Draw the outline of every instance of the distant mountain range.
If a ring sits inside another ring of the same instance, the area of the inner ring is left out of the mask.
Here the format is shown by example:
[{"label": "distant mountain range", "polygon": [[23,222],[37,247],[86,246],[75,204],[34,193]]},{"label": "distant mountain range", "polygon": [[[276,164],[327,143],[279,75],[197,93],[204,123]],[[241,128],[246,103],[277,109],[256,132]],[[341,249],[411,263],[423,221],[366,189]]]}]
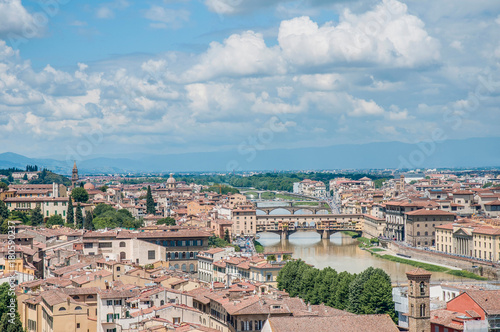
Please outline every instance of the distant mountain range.
[{"label": "distant mountain range", "polygon": [[[254,151],[247,150],[240,153],[236,151],[152,155],[141,155],[131,154],[124,158],[95,158],[76,161],[80,172],[88,174],[106,173],[165,172],[226,171],[273,170],[368,169],[400,168],[493,167],[500,167],[500,137],[492,138],[475,138],[460,140],[448,140],[435,143],[422,143],[412,144],[397,142],[383,142],[363,144],[348,144],[323,147],[300,148]],[[58,173],[69,174],[73,165],[73,160],[63,160],[31,158],[10,152],[0,154],[0,168],[17,167],[23,169],[29,164],[47,168]]]}]

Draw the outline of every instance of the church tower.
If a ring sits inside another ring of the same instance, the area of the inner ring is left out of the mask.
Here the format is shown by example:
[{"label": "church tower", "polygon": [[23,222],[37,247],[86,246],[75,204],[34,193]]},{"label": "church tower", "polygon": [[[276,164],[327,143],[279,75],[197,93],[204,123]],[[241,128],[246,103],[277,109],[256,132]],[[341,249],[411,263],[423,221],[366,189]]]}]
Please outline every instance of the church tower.
[{"label": "church tower", "polygon": [[431,273],[418,267],[417,269],[407,272],[406,273],[408,281],[408,306],[409,310],[408,315],[409,332],[427,332],[431,330],[430,317],[430,288],[429,290]]},{"label": "church tower", "polygon": [[72,187],[75,188],[76,184],[79,179],[78,174],[78,170],[76,165],[76,161],[75,160],[74,165],[72,171],[72,175],[71,179],[72,183]]}]

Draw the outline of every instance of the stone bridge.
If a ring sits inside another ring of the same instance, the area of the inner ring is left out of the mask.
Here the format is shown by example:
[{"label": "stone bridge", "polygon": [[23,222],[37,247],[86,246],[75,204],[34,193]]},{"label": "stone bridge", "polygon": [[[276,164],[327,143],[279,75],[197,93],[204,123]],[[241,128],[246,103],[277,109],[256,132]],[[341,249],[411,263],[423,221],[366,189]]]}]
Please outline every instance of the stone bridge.
[{"label": "stone bridge", "polygon": [[[330,207],[323,206],[324,202],[318,202],[318,205],[300,205],[301,202],[294,202],[288,201],[290,202],[280,202],[280,205],[267,207],[261,207],[257,206],[255,210],[259,210],[263,212],[267,215],[270,215],[271,211],[279,209],[283,209],[289,211],[291,215],[294,215],[297,211],[301,211],[308,212],[308,214],[325,214],[324,211],[326,211],[326,214],[330,213],[331,211]],[[311,202],[306,202],[309,203]]]},{"label": "stone bridge", "polygon": [[334,233],[341,231],[353,231],[362,234],[364,215],[340,215],[281,215],[279,216],[275,215],[257,216],[257,233],[262,232],[270,232],[280,235],[280,239],[288,239],[290,235],[298,231],[314,231],[320,234],[323,239],[328,239]]}]

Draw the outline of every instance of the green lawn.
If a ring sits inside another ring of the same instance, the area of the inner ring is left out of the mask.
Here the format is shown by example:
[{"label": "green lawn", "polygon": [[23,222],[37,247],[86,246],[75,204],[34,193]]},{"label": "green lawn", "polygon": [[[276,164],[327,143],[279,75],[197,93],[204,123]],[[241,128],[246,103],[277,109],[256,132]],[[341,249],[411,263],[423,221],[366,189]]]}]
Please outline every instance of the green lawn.
[{"label": "green lawn", "polygon": [[385,249],[379,248],[370,248],[369,251],[374,252],[378,252],[385,251]]},{"label": "green lawn", "polygon": [[297,207],[304,206],[318,206],[318,202],[315,202],[303,201],[301,202],[295,202],[294,201],[293,206]]},{"label": "green lawn", "polygon": [[283,194],[275,194],[276,198],[280,198],[284,200],[301,200],[302,198],[291,196]]},{"label": "green lawn", "polygon": [[378,257],[383,258],[388,260],[405,264],[421,268],[431,272],[442,272],[456,276],[473,279],[480,280],[488,280],[487,278],[479,276],[471,272],[463,270],[453,270],[446,267],[431,264],[407,259],[395,256],[384,254],[386,255],[382,255],[374,254]]},{"label": "green lawn", "polygon": [[264,192],[261,194],[261,198],[264,199],[274,199],[276,195],[274,192]]}]

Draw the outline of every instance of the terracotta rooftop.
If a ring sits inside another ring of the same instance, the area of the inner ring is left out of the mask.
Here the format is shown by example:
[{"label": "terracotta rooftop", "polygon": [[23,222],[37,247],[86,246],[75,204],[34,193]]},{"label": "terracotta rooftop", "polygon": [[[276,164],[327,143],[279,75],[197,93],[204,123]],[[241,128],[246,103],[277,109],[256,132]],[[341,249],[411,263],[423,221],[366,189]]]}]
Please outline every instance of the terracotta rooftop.
[{"label": "terracotta rooftop", "polygon": [[395,332],[400,331],[388,315],[345,315],[343,316],[334,316],[320,317],[316,316],[296,317],[272,317],[267,320],[273,332],[302,332],[306,331],[323,332],[341,331],[344,332],[356,332],[360,331],[369,332]]},{"label": "terracotta rooftop", "polygon": [[432,273],[421,268],[416,268],[416,269],[406,272],[407,276],[420,276],[420,275],[424,276],[428,276],[432,275]]}]

